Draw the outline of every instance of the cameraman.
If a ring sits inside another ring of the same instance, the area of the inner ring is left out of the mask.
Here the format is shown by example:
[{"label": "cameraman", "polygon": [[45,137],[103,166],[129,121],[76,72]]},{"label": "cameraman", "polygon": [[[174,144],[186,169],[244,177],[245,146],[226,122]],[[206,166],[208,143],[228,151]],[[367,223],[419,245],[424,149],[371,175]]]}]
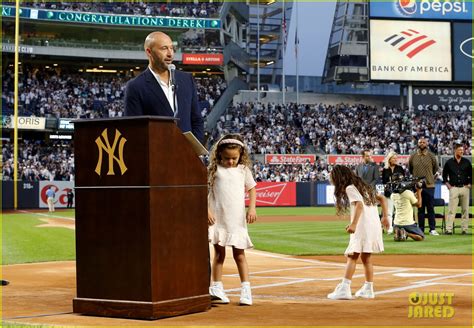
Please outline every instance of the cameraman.
[{"label": "cameraman", "polygon": [[422,241],[425,237],[424,232],[419,228],[414,219],[414,215],[413,206],[416,205],[419,209],[422,205],[422,185],[419,183],[415,183],[416,193],[411,190],[412,185],[406,186],[401,183],[399,183],[400,189],[395,189],[391,195],[395,210],[394,225],[394,241],[405,241],[409,237],[416,241]]}]

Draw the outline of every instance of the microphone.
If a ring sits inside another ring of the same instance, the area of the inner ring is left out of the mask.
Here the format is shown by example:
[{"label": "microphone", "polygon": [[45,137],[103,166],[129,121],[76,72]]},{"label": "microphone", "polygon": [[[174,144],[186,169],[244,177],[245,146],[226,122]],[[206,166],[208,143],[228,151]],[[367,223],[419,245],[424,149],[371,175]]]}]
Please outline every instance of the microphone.
[{"label": "microphone", "polygon": [[175,89],[176,83],[175,78],[175,74],[176,66],[174,64],[170,64],[168,65],[168,69],[170,72],[170,83],[172,87],[173,91]]},{"label": "microphone", "polygon": [[175,78],[175,74],[176,66],[173,64],[169,64],[168,67],[168,69],[170,73],[170,79],[171,89],[173,93],[173,107],[172,109],[174,113],[175,118],[177,114],[176,93],[177,87]]}]

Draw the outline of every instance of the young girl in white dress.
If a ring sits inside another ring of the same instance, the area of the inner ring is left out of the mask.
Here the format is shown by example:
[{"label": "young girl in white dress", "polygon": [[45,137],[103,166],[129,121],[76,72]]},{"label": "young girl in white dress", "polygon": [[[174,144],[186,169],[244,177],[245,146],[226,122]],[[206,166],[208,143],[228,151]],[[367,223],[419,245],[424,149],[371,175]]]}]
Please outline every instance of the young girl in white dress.
[{"label": "young girl in white dress", "polygon": [[[376,193],[376,190],[371,186],[363,182],[361,178],[354,174],[348,167],[337,165],[332,170],[330,176],[330,181],[335,187],[334,193],[335,197],[337,213],[341,214],[345,212],[350,208],[350,216],[351,220],[350,224],[346,226],[346,232],[350,234],[350,241],[345,253],[347,260],[344,277],[339,285],[327,297],[331,299],[352,299],[351,286],[351,280],[356,268],[357,261],[360,255],[364,268],[365,277],[366,283],[355,294],[356,297],[368,298],[375,298],[373,287],[373,268],[371,260],[371,254],[384,251],[382,235],[382,228],[381,224],[388,228],[387,208],[383,196]],[[380,221],[377,206],[377,202],[381,204],[382,208],[382,222]]]},{"label": "young girl in white dress", "polygon": [[[245,250],[254,247],[248,234],[247,223],[253,223],[256,219],[256,183],[253,178],[250,170],[251,164],[248,151],[241,137],[235,134],[229,134],[221,138],[214,146],[211,152],[208,170],[209,189],[208,204],[209,241],[214,247],[215,253],[212,263],[212,280],[210,288],[210,294],[215,300],[219,300],[223,303],[230,303],[224,291],[222,280],[223,265],[226,253],[226,246],[231,246],[241,281],[241,290],[240,305],[252,305],[252,299],[248,266],[245,255]],[[249,192],[249,209],[245,210],[245,192]]]}]

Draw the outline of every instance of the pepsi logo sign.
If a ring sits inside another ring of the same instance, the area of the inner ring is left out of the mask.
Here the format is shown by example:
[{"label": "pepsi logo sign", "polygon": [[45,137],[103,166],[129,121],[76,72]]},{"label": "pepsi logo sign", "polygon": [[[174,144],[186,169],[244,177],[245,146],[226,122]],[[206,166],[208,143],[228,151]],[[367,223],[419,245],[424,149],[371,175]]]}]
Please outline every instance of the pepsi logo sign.
[{"label": "pepsi logo sign", "polygon": [[396,4],[397,9],[398,9],[402,14],[411,16],[412,15],[416,13],[417,9],[417,5],[416,0],[398,0],[398,1]]}]

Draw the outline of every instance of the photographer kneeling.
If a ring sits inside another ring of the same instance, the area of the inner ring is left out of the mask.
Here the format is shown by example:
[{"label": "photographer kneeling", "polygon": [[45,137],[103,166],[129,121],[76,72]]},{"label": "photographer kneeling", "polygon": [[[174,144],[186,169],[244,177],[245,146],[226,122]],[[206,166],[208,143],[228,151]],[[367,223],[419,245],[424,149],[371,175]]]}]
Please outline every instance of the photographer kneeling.
[{"label": "photographer kneeling", "polygon": [[[420,241],[424,240],[425,236],[422,230],[419,228],[414,219],[414,215],[413,206],[421,207],[422,203],[422,198],[421,194],[422,190],[422,186],[420,182],[405,184],[401,182],[393,189],[393,193],[391,194],[391,198],[394,204],[395,214],[393,226],[394,226],[394,241],[405,241],[409,237],[416,241]],[[411,189],[417,189],[415,194]]]}]

